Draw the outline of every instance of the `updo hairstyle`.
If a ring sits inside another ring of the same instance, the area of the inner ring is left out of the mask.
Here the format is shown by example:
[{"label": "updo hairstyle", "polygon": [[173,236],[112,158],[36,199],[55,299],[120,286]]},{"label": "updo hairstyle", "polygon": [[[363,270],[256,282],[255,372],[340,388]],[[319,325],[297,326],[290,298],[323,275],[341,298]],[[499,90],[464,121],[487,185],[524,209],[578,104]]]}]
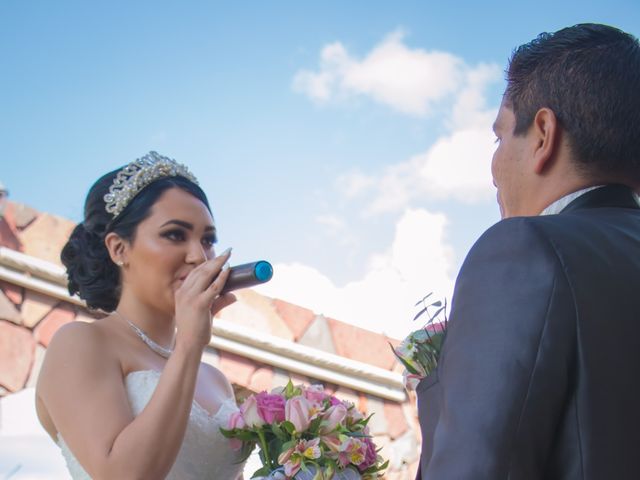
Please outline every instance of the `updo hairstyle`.
[{"label": "updo hairstyle", "polygon": [[68,290],[71,295],[78,294],[86,303],[89,308],[110,312],[116,309],[121,293],[120,269],[111,259],[104,240],[108,233],[113,232],[125,240],[132,243],[135,239],[137,226],[150,215],[151,209],[162,193],[171,188],[179,188],[189,193],[198,199],[211,211],[206,195],[200,187],[186,178],[179,176],[161,178],[143,188],[115,219],[106,211],[104,198],[121,168],[103,175],[91,188],[86,199],[84,209],[84,220],[75,227],[61,253],[61,260],[67,270]]}]

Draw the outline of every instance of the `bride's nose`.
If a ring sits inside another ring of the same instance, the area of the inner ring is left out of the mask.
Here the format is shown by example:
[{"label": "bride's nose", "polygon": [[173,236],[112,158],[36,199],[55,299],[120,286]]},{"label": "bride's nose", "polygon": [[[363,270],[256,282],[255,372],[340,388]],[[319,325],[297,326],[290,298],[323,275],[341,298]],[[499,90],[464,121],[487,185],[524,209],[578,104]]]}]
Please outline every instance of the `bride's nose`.
[{"label": "bride's nose", "polygon": [[188,249],[185,260],[186,263],[191,264],[198,265],[207,261],[207,256],[203,246],[200,242],[192,241],[194,242],[189,242]]}]

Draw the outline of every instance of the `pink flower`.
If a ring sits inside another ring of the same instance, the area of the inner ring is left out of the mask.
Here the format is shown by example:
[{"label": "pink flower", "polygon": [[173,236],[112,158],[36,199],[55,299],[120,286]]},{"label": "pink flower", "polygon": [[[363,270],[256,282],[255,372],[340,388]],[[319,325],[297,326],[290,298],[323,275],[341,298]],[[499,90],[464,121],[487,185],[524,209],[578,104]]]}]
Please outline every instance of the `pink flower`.
[{"label": "pink flower", "polygon": [[265,422],[258,412],[258,407],[256,399],[254,395],[251,395],[244,401],[240,407],[240,410],[247,426],[252,427],[258,427],[263,426]]},{"label": "pink flower", "polygon": [[347,415],[347,410],[345,406],[341,404],[337,404],[339,405],[332,406],[327,409],[323,416],[323,420],[319,430],[321,434],[327,434],[335,430],[339,425],[343,423]]},{"label": "pink flower", "polygon": [[319,437],[312,440],[300,440],[296,445],[281,453],[281,454],[278,458],[278,463],[284,466],[284,471],[287,478],[294,477],[296,473],[300,470],[301,466],[303,460],[314,460],[320,458],[322,454]]},{"label": "pink flower", "polygon": [[[332,435],[328,435],[322,436],[322,440],[327,447],[331,452],[336,453],[339,451],[343,441],[337,433]],[[344,435],[343,438],[347,438]]]},{"label": "pink flower", "polygon": [[430,323],[426,325],[425,329],[429,334],[440,333],[444,333],[446,329],[447,325],[446,322],[433,322],[435,323]]},{"label": "pink flower", "polygon": [[363,441],[364,447],[364,458],[363,462],[358,465],[359,471],[363,471],[375,464],[377,460],[377,456],[376,449],[375,445],[370,437],[365,437]]},{"label": "pink flower", "polygon": [[230,417],[228,421],[228,429],[231,430],[237,428],[244,428],[246,425],[242,414],[241,411],[235,411]]},{"label": "pink flower", "polygon": [[265,392],[262,392],[256,395],[256,399],[258,412],[261,417],[266,423],[271,424],[275,422],[281,422],[285,420],[285,399],[279,395],[269,394]]},{"label": "pink flower", "polygon": [[324,387],[318,384],[314,384],[305,389],[303,392],[304,397],[312,404],[321,404],[328,396],[324,391]]},{"label": "pink flower", "polygon": [[342,404],[346,407],[347,411],[347,424],[352,425],[360,420],[364,419],[364,415],[358,410],[352,402],[347,401],[343,401]]},{"label": "pink flower", "polygon": [[303,432],[309,428],[312,417],[311,406],[307,400],[302,396],[296,396],[287,400],[285,407],[285,417],[287,421],[291,422],[298,433]]},{"label": "pink flower", "polygon": [[355,438],[348,438],[341,444],[338,454],[338,463],[344,468],[350,464],[359,465],[365,461],[366,448],[362,441]]}]

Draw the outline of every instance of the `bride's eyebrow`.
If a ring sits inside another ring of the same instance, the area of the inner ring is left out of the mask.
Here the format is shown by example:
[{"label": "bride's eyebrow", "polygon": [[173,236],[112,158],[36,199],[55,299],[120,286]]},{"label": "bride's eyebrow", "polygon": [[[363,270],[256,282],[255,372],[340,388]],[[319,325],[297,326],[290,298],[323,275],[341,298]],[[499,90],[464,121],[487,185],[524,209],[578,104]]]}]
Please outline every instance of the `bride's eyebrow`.
[{"label": "bride's eyebrow", "polygon": [[[166,226],[171,224],[180,226],[190,231],[194,231],[194,225],[189,222],[177,219],[173,219],[166,222],[159,227],[162,228]],[[215,228],[213,225],[209,225],[204,228],[204,232],[215,232]]]}]

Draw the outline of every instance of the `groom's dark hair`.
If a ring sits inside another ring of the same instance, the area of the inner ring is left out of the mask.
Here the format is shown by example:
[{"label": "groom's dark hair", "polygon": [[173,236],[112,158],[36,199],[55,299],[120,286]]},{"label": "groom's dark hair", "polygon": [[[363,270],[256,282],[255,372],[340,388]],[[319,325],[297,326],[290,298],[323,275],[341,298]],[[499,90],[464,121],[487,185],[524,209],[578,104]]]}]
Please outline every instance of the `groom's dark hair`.
[{"label": "groom's dark hair", "polygon": [[598,24],[580,24],[551,33],[542,33],[534,40],[517,48],[512,54],[507,71],[507,87],[505,93],[505,104],[513,110],[516,118],[515,135],[527,133],[538,110],[547,107],[553,111],[565,132],[577,166],[587,175],[623,178],[640,183],[640,46],[637,38],[614,27]]}]

